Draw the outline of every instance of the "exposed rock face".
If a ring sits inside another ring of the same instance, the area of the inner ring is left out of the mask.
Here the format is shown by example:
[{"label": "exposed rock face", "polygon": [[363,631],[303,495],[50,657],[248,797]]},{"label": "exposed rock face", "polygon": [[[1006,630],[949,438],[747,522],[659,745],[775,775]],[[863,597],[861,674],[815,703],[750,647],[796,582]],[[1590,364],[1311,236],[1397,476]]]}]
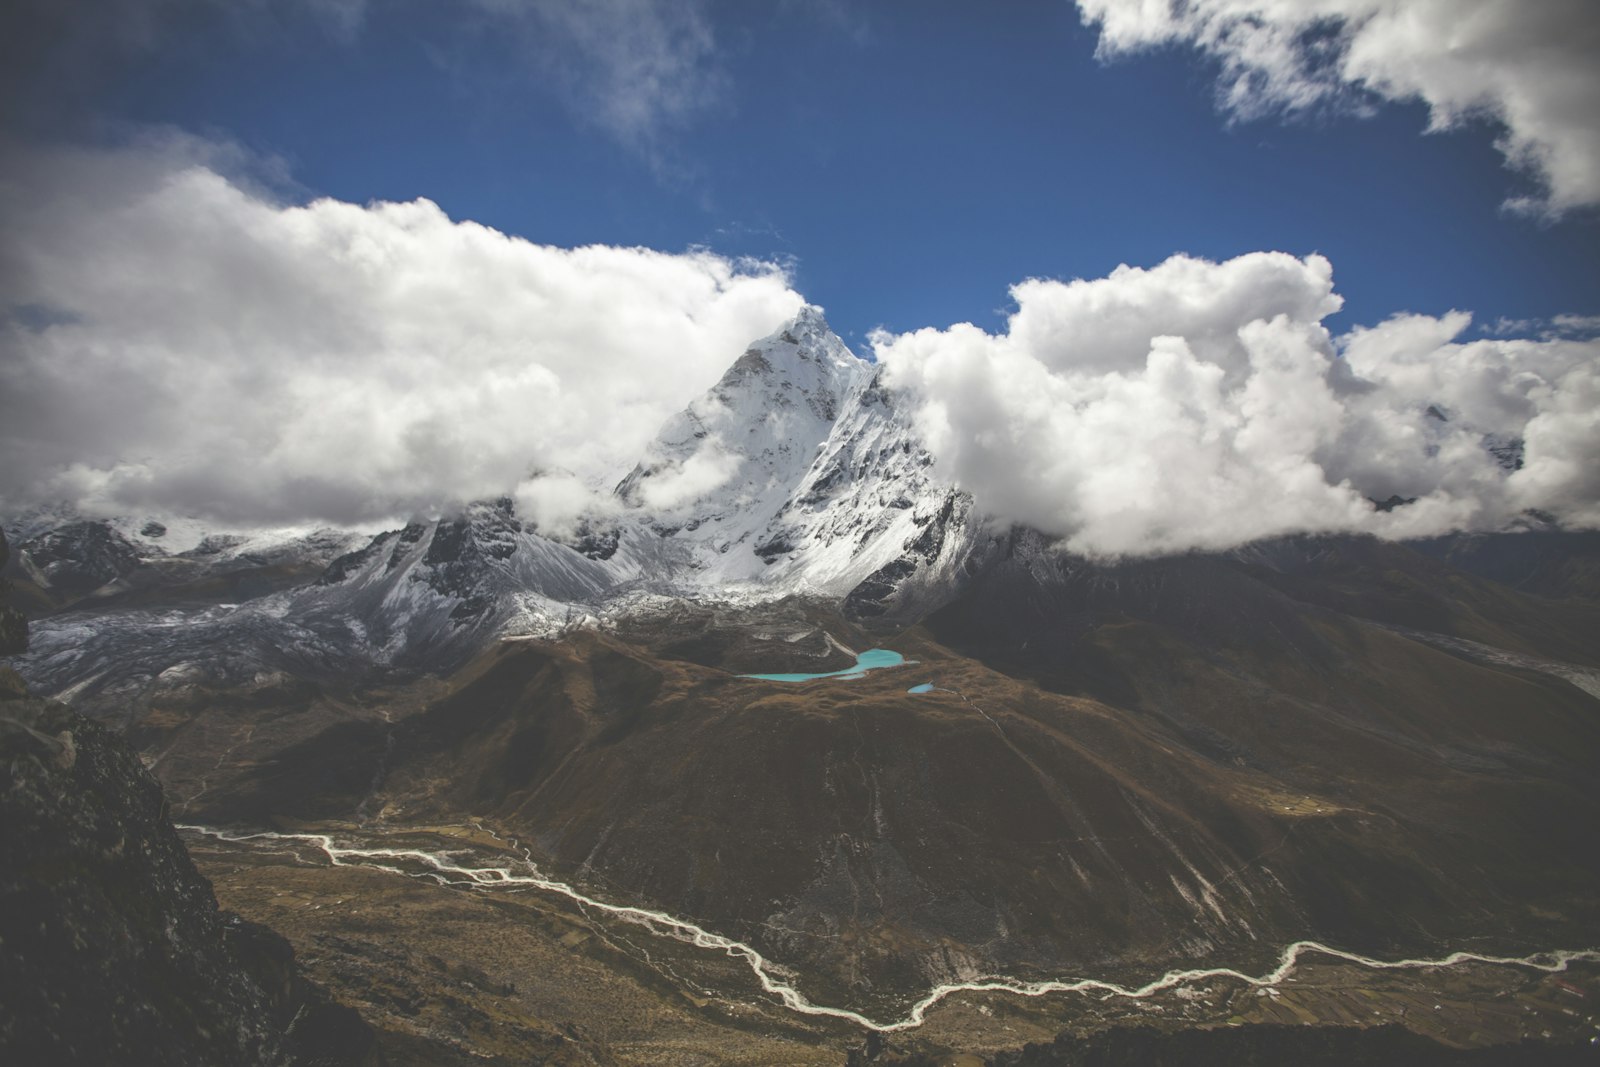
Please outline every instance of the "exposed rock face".
[{"label": "exposed rock face", "polygon": [[0,1040],[0,1060],[17,1064],[374,1065],[382,1062],[371,1032],[354,1011],[331,1003],[299,975],[288,943],[272,931],[219,911],[209,883],[198,874],[167,816],[162,790],[120,738],[61,705],[27,697],[14,671],[0,670]]},{"label": "exposed rock face", "polygon": [[[25,651],[27,647],[27,622],[23,615],[7,603],[10,591],[8,583],[0,578],[0,655],[11,655]],[[3,532],[0,530],[0,568],[4,567],[10,557],[9,547]]]},{"label": "exposed rock face", "polygon": [[105,523],[84,521],[53,529],[29,540],[19,547],[24,567],[44,587],[72,594],[88,593],[129,573],[139,565],[139,556],[133,545]]}]

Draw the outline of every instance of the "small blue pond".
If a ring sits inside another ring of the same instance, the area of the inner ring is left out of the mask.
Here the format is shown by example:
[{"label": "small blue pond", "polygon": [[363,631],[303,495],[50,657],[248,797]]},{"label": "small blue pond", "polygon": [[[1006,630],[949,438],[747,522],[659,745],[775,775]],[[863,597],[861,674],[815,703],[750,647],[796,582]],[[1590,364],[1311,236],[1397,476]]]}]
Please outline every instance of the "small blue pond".
[{"label": "small blue pond", "polygon": [[824,673],[791,673],[747,674],[740,677],[762,680],[789,682],[800,682],[823,678],[835,677],[850,679],[862,677],[866,672],[875,669],[898,666],[907,662],[900,653],[884,649],[871,649],[857,654],[857,663],[852,667]]},{"label": "small blue pond", "polygon": [[911,694],[925,694],[933,691],[936,687],[931,683],[924,683],[910,688],[906,691]]}]

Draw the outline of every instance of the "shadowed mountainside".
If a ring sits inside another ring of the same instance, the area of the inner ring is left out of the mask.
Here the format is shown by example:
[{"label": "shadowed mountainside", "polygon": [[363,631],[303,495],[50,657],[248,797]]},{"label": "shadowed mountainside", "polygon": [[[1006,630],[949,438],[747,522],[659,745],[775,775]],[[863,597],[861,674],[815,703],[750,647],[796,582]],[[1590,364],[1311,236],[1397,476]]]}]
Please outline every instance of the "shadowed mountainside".
[{"label": "shadowed mountainside", "polygon": [[828,670],[850,661],[822,633],[861,649],[873,639],[822,608],[797,603],[751,615],[682,606],[654,620],[638,616],[611,633],[577,632],[560,642],[512,641],[490,649],[397,722],[347,718],[276,752],[262,752],[195,803],[194,814],[226,823],[373,816],[401,823],[484,818],[532,845],[537,856],[616,899],[640,899],[744,939],[805,972],[809,991],[831,1002],[890,1006],[938,982],[987,971],[1041,975],[1212,962],[1257,963],[1300,936],[1384,956],[1463,945],[1585,944],[1597,929],[1596,866],[1600,802],[1591,770],[1600,745],[1594,697],[1563,677],[1441,649],[1390,621],[1398,618],[1534,652],[1583,653],[1574,630],[1595,608],[1582,600],[1554,606],[1393,547],[1337,543],[1277,560],[1202,557],[1101,569],[1022,551],[984,571],[962,598],[887,643],[919,663],[855,678],[788,684],[735,678],[728,670]]},{"label": "shadowed mountainside", "polygon": [[338,1006],[302,978],[288,942],[265,927],[219,911],[209,883],[199,875],[169,821],[161,789],[119,738],[61,705],[27,698],[14,672],[0,670],[0,1005],[0,1051],[12,1063],[213,1065],[238,1064],[375,1067],[383,1062],[372,1033],[353,1010]]},{"label": "shadowed mountainside", "polygon": [[[552,639],[493,644],[452,675],[338,685],[280,669],[231,686],[206,673],[168,672],[126,711],[128,730],[188,821],[249,825],[347,820],[372,832],[480,821],[526,844],[544,867],[609,900],[646,903],[748,942],[794,972],[808,997],[891,1018],[932,985],[978,974],[1136,976],[1214,962],[1258,970],[1288,941],[1307,936],[1377,956],[1590,944],[1600,926],[1596,871],[1600,801],[1591,770],[1600,747],[1593,692],[1595,602],[1527,594],[1402,546],[1353,539],[1287,540],[1232,554],[1110,565],[1073,561],[1022,535],[988,541],[958,596],[914,628],[861,628],[828,604],[795,599],[750,607],[677,601]],[[737,678],[743,671],[833,671],[876,644],[917,662],[855,678],[788,684]]]},{"label": "shadowed mountainside", "polygon": [[[10,603],[12,591],[9,583],[0,577],[0,655],[11,655],[25,651],[27,647],[27,622],[24,614]],[[0,570],[6,566],[10,557],[10,549],[3,531],[0,531]]]},{"label": "shadowed mountainside", "polygon": [[1445,1047],[1391,1024],[1373,1028],[1257,1026],[1246,1029],[1193,1030],[1170,1035],[1146,1028],[1124,1028],[1083,1037],[1064,1035],[1048,1045],[1038,1044],[993,1058],[990,1067],[1278,1067],[1287,1063],[1304,1067],[1344,1067],[1351,1064],[1406,1064],[1410,1067],[1553,1067],[1591,1062],[1590,1050],[1578,1045],[1558,1047],[1533,1042],[1490,1048],[1464,1050]]}]

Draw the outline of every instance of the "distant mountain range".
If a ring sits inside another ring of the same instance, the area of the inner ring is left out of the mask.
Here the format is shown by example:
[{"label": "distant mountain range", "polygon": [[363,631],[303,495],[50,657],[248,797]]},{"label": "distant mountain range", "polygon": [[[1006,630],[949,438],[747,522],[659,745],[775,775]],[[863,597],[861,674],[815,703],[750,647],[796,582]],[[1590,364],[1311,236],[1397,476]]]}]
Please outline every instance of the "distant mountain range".
[{"label": "distant mountain range", "polygon": [[[36,512],[6,526],[19,551],[12,569],[22,602],[38,611],[114,612],[115,627],[94,627],[81,673],[100,673],[106,657],[121,657],[133,643],[156,659],[181,660],[183,639],[165,623],[173,604],[204,611],[207,628],[221,627],[240,639],[229,646],[242,655],[254,636],[280,654],[316,663],[436,666],[454,663],[497,635],[556,633],[578,619],[629,612],[629,605],[672,596],[751,603],[801,596],[848,603],[853,614],[909,616],[949,597],[972,550],[985,535],[967,495],[942,482],[874,366],[852,355],[813,307],[751,347],[704,396],[667,422],[636,467],[616,486],[614,510],[551,536],[519,517],[509,498],[472,505],[463,512],[366,537],[336,530],[282,530],[250,535],[209,533],[198,524],[141,519],[87,520],[67,512]],[[73,677],[46,623],[36,628],[42,686],[62,689]]]},{"label": "distant mountain range", "polygon": [[[571,625],[630,614],[666,597],[749,605],[799,596],[837,605],[852,619],[907,624],[956,599],[977,575],[1014,558],[1019,543],[1040,559],[1055,559],[1044,538],[984,519],[968,494],[940,479],[903,406],[883,384],[880,369],[852,355],[815,308],[807,308],[775,333],[753,344],[706,394],[668,421],[614,493],[613,507],[561,531],[542,531],[505,498],[374,535],[322,528],[217,534],[193,520],[86,519],[63,510],[34,512],[6,525],[17,556],[9,570],[22,605],[40,616],[70,606],[71,613],[35,626],[35,653],[25,668],[46,691],[63,692],[190,665],[204,647],[207,670],[251,674],[262,669],[351,672],[390,668],[434,670],[456,666],[497,636],[558,634]],[[1414,547],[1469,570],[1540,592],[1600,589],[1593,535],[1533,534],[1444,538]],[[1237,550],[1230,558],[1279,561],[1297,553],[1283,544]],[[1078,575],[1119,573],[1119,565],[1077,561],[1069,566]],[[194,627],[173,627],[172,611],[193,612]]]}]

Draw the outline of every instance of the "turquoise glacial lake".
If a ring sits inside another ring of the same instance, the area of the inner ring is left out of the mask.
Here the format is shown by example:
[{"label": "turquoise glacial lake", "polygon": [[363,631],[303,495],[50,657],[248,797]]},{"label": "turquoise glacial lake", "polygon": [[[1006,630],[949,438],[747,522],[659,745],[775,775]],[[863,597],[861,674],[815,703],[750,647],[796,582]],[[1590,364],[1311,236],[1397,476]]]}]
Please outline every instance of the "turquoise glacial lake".
[{"label": "turquoise glacial lake", "polygon": [[857,654],[857,663],[851,667],[825,673],[777,673],[740,675],[745,678],[785,682],[801,682],[832,677],[851,679],[862,677],[870,670],[899,666],[907,662],[902,654],[887,649],[871,649]]}]

